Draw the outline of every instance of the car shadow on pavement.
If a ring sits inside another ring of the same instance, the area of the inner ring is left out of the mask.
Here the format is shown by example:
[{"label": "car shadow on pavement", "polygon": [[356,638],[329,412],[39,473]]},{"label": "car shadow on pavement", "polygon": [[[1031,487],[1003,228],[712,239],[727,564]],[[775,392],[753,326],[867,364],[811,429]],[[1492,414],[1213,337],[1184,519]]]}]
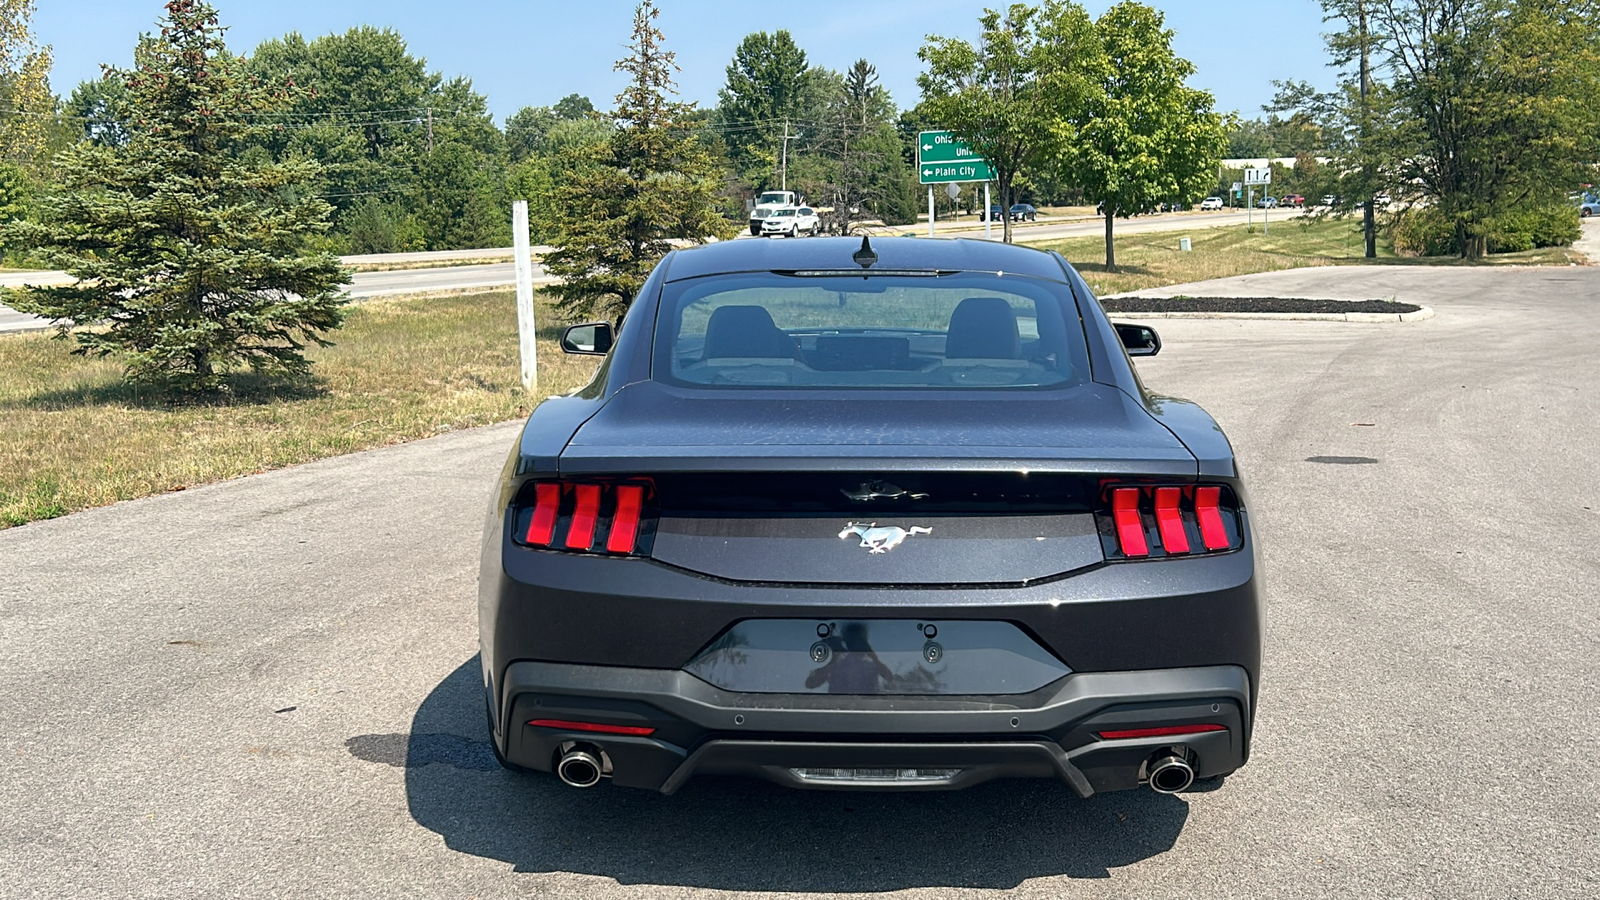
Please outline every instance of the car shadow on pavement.
[{"label": "car shadow on pavement", "polygon": [[346,742],[356,757],[404,767],[409,810],[417,822],[442,836],[453,850],[511,863],[518,871],[578,873],[609,877],[623,884],[645,883],[760,892],[877,892],[919,887],[1009,888],[1041,875],[1103,879],[1112,870],[1163,853],[1173,846],[1189,814],[1183,799],[1132,790],[1081,800],[1059,782],[1003,779],[962,791],[907,794],[797,791],[749,779],[696,778],[674,796],[624,788],[571,789],[545,774],[519,774],[500,770],[486,741],[479,660],[474,656],[438,685],[416,711],[410,735],[363,735]]}]

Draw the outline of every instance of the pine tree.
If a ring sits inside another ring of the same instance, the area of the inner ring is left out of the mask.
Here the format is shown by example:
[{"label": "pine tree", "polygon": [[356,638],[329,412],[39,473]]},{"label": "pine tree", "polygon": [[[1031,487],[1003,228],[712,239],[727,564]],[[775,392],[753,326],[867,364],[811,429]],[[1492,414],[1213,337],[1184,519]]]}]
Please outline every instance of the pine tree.
[{"label": "pine tree", "polygon": [[330,206],[308,191],[319,171],[313,161],[265,162],[259,154],[242,155],[263,115],[281,106],[291,88],[265,88],[246,73],[243,60],[227,52],[214,9],[200,0],[170,0],[159,34],[141,37],[132,72],[107,72],[126,83],[130,131],[124,147],[83,142],[57,157],[62,189],[40,203],[39,222],[12,225],[7,236],[38,250],[45,260],[80,279],[75,285],[16,291],[7,302],[23,311],[60,320],[57,337],[76,339],[75,353],[125,357],[129,379],[187,390],[215,390],[223,385],[226,372],[241,367],[268,374],[301,375],[310,370],[302,352],[308,342],[327,346],[324,334],[340,325],[343,313],[338,288],[347,278],[335,257],[306,250],[306,238],[327,231]]},{"label": "pine tree", "polygon": [[630,55],[614,66],[631,78],[612,115],[619,128],[602,143],[574,151],[585,156],[556,198],[554,252],[546,256],[546,269],[564,280],[550,289],[564,315],[572,318],[619,317],[631,303],[656,263],[671,249],[670,238],[702,242],[709,237],[731,237],[732,228],[716,209],[722,174],[715,158],[696,138],[691,120],[693,105],[674,101],[674,54],[662,48],[663,35],[653,24],[659,13],[652,0],[643,0],[636,9]]}]

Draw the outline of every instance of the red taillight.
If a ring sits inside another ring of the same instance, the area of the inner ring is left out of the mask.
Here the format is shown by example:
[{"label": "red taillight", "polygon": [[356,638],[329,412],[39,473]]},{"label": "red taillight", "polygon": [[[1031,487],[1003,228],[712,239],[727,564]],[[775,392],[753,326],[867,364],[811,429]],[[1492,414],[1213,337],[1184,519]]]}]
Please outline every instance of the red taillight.
[{"label": "red taillight", "polygon": [[1227,731],[1225,726],[1213,723],[1201,724],[1104,731],[1098,732],[1098,737],[1107,740],[1114,740],[1159,737]]},{"label": "red taillight", "polygon": [[[1106,487],[1098,514],[1103,544],[1108,559],[1141,559],[1153,557],[1187,556],[1234,550],[1241,546],[1243,535],[1237,502],[1231,490],[1222,485],[1176,486],[1167,485],[1129,486],[1112,483]],[[1156,527],[1147,531],[1146,525],[1152,518]]]},{"label": "red taillight", "polygon": [[535,719],[527,722],[529,726],[543,727],[569,731],[575,731],[626,736],[650,736],[657,728],[651,727],[612,725],[606,724],[554,719]]},{"label": "red taillight", "polygon": [[1182,495],[1182,489],[1177,487],[1160,487],[1154,491],[1154,503],[1156,518],[1162,544],[1168,553],[1187,553],[1190,549],[1179,506]]},{"label": "red taillight", "polygon": [[1220,511],[1220,487],[1206,486],[1195,488],[1195,501],[1196,515],[1204,545],[1209,550],[1227,549],[1230,544]]},{"label": "red taillight", "polygon": [[596,484],[576,484],[574,488],[576,504],[568,530],[565,544],[568,549],[589,550],[593,544],[594,534],[598,519],[601,495],[601,486]]},{"label": "red taillight", "polygon": [[557,483],[541,483],[536,486],[536,505],[525,538],[526,543],[536,546],[549,546],[553,538],[561,500],[561,486]]},{"label": "red taillight", "polygon": [[650,537],[654,532],[654,517],[647,505],[651,495],[651,485],[641,479],[618,483],[561,479],[535,482],[526,486],[512,512],[514,540],[524,545],[562,551],[588,552],[635,556],[648,555]]},{"label": "red taillight", "polygon": [[1149,552],[1139,508],[1141,491],[1137,488],[1117,488],[1112,493],[1113,518],[1119,544],[1124,555],[1129,556],[1147,556]]},{"label": "red taillight", "polygon": [[637,485],[622,485],[617,488],[617,503],[606,545],[607,551],[615,553],[631,553],[635,548],[638,529],[642,508],[644,491],[642,487]]}]

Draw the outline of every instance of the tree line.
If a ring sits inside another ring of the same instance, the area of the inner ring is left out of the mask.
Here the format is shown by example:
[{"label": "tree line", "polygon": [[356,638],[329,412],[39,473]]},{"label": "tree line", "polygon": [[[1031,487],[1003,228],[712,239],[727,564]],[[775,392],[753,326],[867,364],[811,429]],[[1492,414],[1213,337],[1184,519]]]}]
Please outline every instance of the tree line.
[{"label": "tree line", "polygon": [[1098,203],[1104,218],[1107,267],[1115,267],[1114,221],[1216,190],[1223,152],[1287,140],[1297,152],[1296,179],[1339,198],[1335,214],[1362,213],[1371,244],[1379,193],[1405,201],[1387,225],[1420,244],[1470,257],[1508,247],[1528,231],[1559,241],[1577,221],[1562,192],[1589,174],[1600,152],[1594,89],[1600,81],[1597,0],[1327,0],[1330,52],[1342,78],[1332,93],[1284,82],[1263,127],[1216,113],[1210,93],[1187,86],[1195,67],[1177,55],[1160,11],[1125,0],[1095,19],[1072,0],[1016,3],[981,15],[977,40],[929,36],[920,50],[919,102],[900,110],[866,58],[840,73],[812,65],[787,31],[751,33],[736,48],[715,106],[703,110],[676,97],[673,60],[653,0],[638,3],[628,55],[615,65],[628,79],[609,111],[578,95],[519,111],[499,126],[468,79],[432,72],[395,31],[365,27],[309,40],[291,33],[238,56],[226,46],[216,10],[202,0],[169,0],[157,31],[140,38],[131,67],[79,85],[63,100],[48,90],[49,49],[34,42],[28,26],[34,0],[0,0],[0,242],[82,279],[76,286],[23,290],[7,302],[60,321],[80,352],[125,356],[131,377],[216,388],[233,368],[305,374],[304,346],[325,341],[342,317],[336,254],[507,245],[510,199],[529,199],[536,239],[554,245],[546,264],[565,281],[554,290],[567,317],[620,316],[670,242],[732,236],[755,192],[786,186],[826,212],[829,231],[848,234],[864,221],[913,222],[919,208],[918,132],[946,128],[993,164],[1002,208],[1016,201]]}]

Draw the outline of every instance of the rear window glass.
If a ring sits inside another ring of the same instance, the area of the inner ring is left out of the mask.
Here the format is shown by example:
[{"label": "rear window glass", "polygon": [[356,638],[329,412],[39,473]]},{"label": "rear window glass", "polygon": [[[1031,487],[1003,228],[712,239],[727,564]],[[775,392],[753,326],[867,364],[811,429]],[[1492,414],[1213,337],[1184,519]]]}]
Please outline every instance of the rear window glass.
[{"label": "rear window glass", "polygon": [[929,389],[1036,389],[1072,386],[1088,379],[1087,353],[1073,298],[1067,285],[1032,278],[991,273],[840,275],[752,273],[693,279],[667,285],[656,328],[655,379],[704,387]]}]

